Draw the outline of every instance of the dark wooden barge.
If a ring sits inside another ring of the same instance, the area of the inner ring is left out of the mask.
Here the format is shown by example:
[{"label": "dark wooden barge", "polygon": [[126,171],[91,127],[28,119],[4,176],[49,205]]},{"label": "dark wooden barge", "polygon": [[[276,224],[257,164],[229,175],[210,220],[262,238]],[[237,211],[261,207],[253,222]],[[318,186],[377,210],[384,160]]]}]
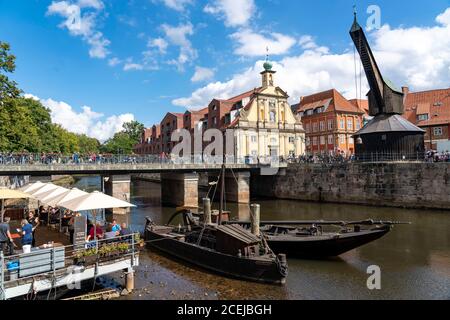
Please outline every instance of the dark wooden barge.
[{"label": "dark wooden barge", "polygon": [[[240,226],[209,224],[200,223],[181,227],[162,226],[154,224],[148,217],[145,232],[145,239],[149,246],[160,250],[170,255],[200,267],[229,277],[246,280],[274,284],[285,284],[288,271],[286,257],[283,253],[277,256],[270,249],[265,240],[254,235]],[[182,214],[189,214],[187,211]]]}]

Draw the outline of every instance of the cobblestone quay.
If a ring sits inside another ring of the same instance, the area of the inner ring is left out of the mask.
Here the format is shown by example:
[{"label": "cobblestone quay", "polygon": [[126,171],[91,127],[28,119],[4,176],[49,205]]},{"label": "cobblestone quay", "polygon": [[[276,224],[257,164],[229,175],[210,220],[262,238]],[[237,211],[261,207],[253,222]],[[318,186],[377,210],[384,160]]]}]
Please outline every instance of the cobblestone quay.
[{"label": "cobblestone quay", "polygon": [[298,200],[369,205],[412,208],[450,209],[450,163],[350,163],[346,164],[291,164],[277,176],[252,176],[252,197],[258,196]]}]

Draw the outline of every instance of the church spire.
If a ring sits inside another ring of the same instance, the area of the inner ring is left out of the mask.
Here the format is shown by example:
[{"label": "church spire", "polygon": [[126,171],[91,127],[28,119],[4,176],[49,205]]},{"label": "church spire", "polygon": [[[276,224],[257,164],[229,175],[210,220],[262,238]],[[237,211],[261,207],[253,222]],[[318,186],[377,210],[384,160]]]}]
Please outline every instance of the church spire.
[{"label": "church spire", "polygon": [[270,63],[269,58],[269,48],[267,45],[266,50],[266,60],[264,64],[264,67],[265,71],[271,71],[273,67],[272,63]]}]

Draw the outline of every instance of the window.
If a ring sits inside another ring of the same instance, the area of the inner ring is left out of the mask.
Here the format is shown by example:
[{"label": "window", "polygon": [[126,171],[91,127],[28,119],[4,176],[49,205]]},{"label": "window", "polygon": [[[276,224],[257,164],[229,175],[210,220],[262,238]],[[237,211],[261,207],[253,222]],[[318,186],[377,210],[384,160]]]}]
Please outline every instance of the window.
[{"label": "window", "polygon": [[433,127],[434,136],[442,136],[443,134],[443,132],[442,127],[435,127],[434,129]]},{"label": "window", "polygon": [[213,105],[212,110],[215,111],[217,110],[217,106],[215,105]]},{"label": "window", "polygon": [[276,145],[277,143],[277,139],[275,138],[271,138],[271,143],[272,145]]},{"label": "window", "polygon": [[252,143],[256,143],[257,141],[257,136],[253,135],[252,137],[251,135],[251,141]]},{"label": "window", "polygon": [[349,137],[349,144],[354,144],[354,138],[353,137]]},{"label": "window", "polygon": [[217,117],[213,117],[212,119],[213,123],[213,125],[215,125],[216,127],[217,123]]},{"label": "window", "polygon": [[318,137],[313,137],[313,145],[316,146],[318,145]]},{"label": "window", "polygon": [[331,131],[333,130],[333,120],[328,120],[328,130]]},{"label": "window", "polygon": [[325,121],[320,121],[320,131],[323,131],[321,132],[325,131]]},{"label": "window", "polygon": [[345,120],[344,119],[340,119],[340,129],[343,129],[344,131],[345,127]]},{"label": "window", "polygon": [[361,128],[361,124],[360,119],[357,119],[355,120],[356,130],[360,130]]},{"label": "window", "polygon": [[306,146],[310,146],[311,142],[310,138],[308,136],[306,139]]},{"label": "window", "polygon": [[307,116],[313,115],[313,110],[311,109],[309,110],[307,110],[306,113]]},{"label": "window", "polygon": [[419,120],[417,121],[425,121],[429,119],[429,118],[428,114],[420,114],[422,115],[418,115],[417,119]]},{"label": "window", "polygon": [[320,139],[320,143],[321,145],[325,145],[325,136],[321,136]]},{"label": "window", "polygon": [[353,130],[353,118],[349,118],[348,120],[347,118],[347,129],[349,130]]},{"label": "window", "polygon": [[333,140],[333,136],[331,135],[329,135],[328,138],[328,144],[329,146],[333,146],[334,144]]},{"label": "window", "polygon": [[306,133],[310,133],[311,126],[310,123],[307,123],[305,127],[305,129]]},{"label": "window", "polygon": [[318,130],[318,124],[319,123],[315,122],[313,124],[313,132],[317,132]]},{"label": "window", "polygon": [[341,135],[339,136],[340,142],[340,144],[346,144],[346,136],[345,135]]},{"label": "window", "polygon": [[290,138],[289,136],[289,143],[294,143],[295,142],[295,138],[291,136]]}]

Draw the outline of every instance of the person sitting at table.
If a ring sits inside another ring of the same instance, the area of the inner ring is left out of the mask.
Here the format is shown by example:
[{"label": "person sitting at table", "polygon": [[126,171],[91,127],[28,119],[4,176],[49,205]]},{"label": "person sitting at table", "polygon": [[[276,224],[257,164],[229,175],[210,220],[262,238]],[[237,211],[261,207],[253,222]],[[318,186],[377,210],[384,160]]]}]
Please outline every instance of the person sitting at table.
[{"label": "person sitting at table", "polygon": [[22,230],[22,243],[23,253],[30,253],[31,251],[33,240],[33,228],[31,224],[25,219],[24,218],[21,222]]},{"label": "person sitting at table", "polygon": [[113,219],[111,228],[111,232],[115,232],[117,236],[118,234],[119,236],[121,229],[121,228],[119,224],[118,225],[116,219]]},{"label": "person sitting at table", "polygon": [[96,236],[97,240],[100,240],[104,238],[104,233],[102,228],[101,227],[99,222],[97,222],[96,225],[91,228],[88,236],[86,240],[88,242],[92,240],[95,240],[95,236],[94,233],[96,233]]}]

